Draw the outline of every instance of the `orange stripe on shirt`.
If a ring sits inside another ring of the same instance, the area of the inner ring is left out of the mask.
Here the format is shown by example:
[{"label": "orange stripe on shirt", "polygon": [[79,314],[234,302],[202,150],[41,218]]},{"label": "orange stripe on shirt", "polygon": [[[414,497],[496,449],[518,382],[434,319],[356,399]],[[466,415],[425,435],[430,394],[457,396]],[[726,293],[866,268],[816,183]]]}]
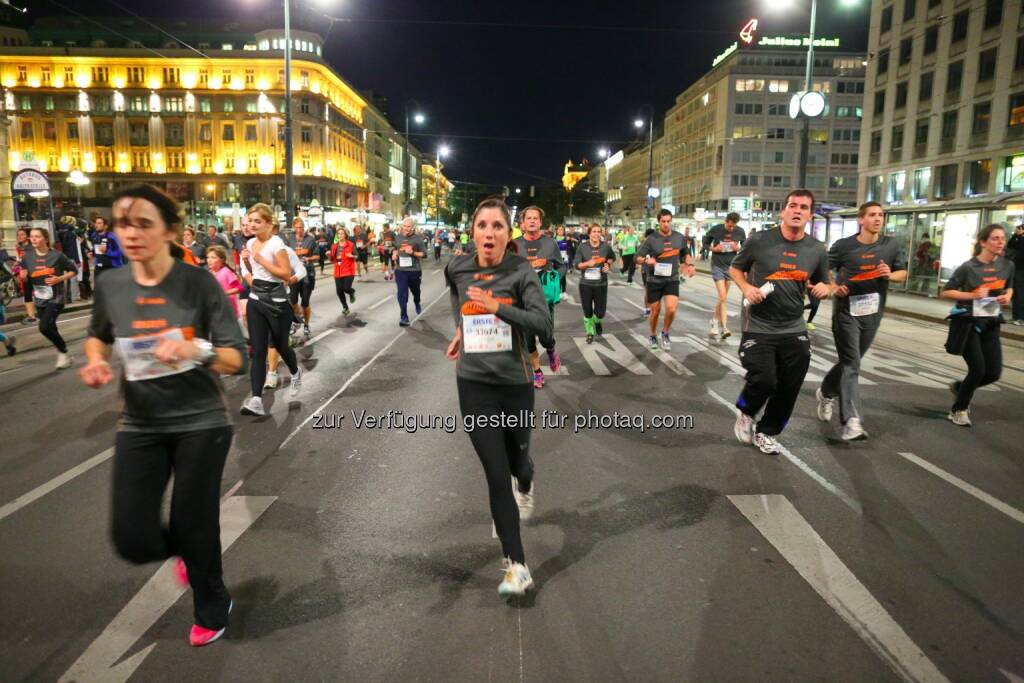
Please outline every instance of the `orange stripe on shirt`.
[{"label": "orange stripe on shirt", "polygon": [[807,280],[809,276],[805,271],[794,270],[792,271],[778,271],[775,273],[766,277],[766,280],[780,280],[803,281]]}]

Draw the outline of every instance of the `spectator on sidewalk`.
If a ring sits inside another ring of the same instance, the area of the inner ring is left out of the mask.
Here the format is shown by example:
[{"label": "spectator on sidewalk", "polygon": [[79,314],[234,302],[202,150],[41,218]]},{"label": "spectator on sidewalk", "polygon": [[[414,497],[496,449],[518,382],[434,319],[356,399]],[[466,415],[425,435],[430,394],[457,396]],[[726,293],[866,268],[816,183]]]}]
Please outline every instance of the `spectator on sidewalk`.
[{"label": "spectator on sidewalk", "polygon": [[1008,242],[1007,247],[1008,256],[1015,265],[1015,275],[1014,280],[1019,286],[1015,287],[1012,302],[1012,324],[1024,327],[1024,283],[1024,259],[1024,222],[1016,227],[1015,233]]},{"label": "spectator on sidewalk", "polygon": [[100,274],[121,267],[124,263],[124,254],[116,237],[105,218],[101,216],[95,216],[93,223],[92,241],[95,266],[94,279],[98,281]]},{"label": "spectator on sidewalk", "polygon": [[[67,214],[61,218],[56,231],[56,250],[63,252],[75,266],[76,270],[81,271],[82,255],[76,230],[77,224],[77,217]],[[65,303],[70,305],[75,295],[82,296],[78,286],[78,276],[72,279],[67,287]]]}]

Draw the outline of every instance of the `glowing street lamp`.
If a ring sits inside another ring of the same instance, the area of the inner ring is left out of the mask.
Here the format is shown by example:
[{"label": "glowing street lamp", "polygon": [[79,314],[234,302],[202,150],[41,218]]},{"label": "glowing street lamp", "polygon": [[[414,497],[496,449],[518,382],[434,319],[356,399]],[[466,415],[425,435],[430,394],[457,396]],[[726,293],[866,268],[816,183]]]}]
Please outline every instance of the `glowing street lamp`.
[{"label": "glowing street lamp", "polygon": [[440,222],[439,185],[440,187],[440,159],[450,153],[449,148],[445,145],[440,145],[437,151],[435,162],[435,205],[436,219],[435,223],[437,228],[439,228]]}]

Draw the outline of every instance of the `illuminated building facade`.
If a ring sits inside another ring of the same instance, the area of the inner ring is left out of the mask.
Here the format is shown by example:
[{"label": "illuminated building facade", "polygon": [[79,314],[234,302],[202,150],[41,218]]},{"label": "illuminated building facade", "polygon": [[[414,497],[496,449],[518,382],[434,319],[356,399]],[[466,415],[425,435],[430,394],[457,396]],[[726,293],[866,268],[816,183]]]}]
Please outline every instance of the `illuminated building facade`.
[{"label": "illuminated building facade", "polygon": [[[721,222],[728,211],[737,210],[756,226],[774,220],[788,191],[799,182],[799,143],[802,123],[789,117],[790,98],[803,88],[807,53],[799,38],[755,37],[751,47],[733,44],[714,60],[711,70],[683,92],[665,115],[664,156],[660,185],[662,204],[686,218],[704,215],[708,221]],[[825,115],[811,122],[807,184],[821,203],[849,207],[857,199],[857,170],[864,96],[864,54],[840,51],[840,40],[826,37],[817,39],[812,87],[827,94],[829,109]]]},{"label": "illuminated building facade", "polygon": [[454,186],[445,176],[443,171],[444,165],[442,161],[439,171],[433,164],[421,164],[422,192],[422,201],[424,217],[431,222],[437,220],[437,204],[440,204],[441,210],[445,211],[448,207],[448,197]]},{"label": "illuminated building facade", "polygon": [[[52,178],[55,203],[76,197],[75,190],[66,183],[67,173],[79,169],[92,181],[81,192],[83,206],[109,212],[109,199],[119,186],[143,181],[156,183],[186,204],[190,220],[207,221],[230,213],[233,204],[284,201],[284,109],[283,30],[198,32],[185,24],[167,26],[167,30],[197,49],[191,49],[144,26],[123,19],[97,20],[97,24],[115,26],[120,37],[76,17],[41,21],[26,33],[28,44],[0,46],[0,99],[10,121],[8,153],[12,171],[31,159]],[[326,208],[368,209],[371,205],[367,179],[363,98],[322,60],[321,38],[316,34],[293,30],[292,93],[295,190],[298,205],[317,199]]]}]

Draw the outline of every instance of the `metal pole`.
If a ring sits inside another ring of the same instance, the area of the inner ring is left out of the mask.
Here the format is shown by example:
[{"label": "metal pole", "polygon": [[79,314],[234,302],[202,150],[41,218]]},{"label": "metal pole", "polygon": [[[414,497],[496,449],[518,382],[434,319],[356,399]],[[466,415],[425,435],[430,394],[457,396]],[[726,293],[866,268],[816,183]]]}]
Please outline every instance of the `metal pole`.
[{"label": "metal pole", "polygon": [[653,186],[653,106],[650,106],[649,139],[649,167],[647,187],[647,195],[645,203],[645,218],[649,220],[651,216],[651,212],[653,207],[653,198],[651,195],[651,190]]},{"label": "metal pole", "polygon": [[439,147],[436,154],[435,171],[435,211],[436,215],[435,226],[439,228],[440,216],[439,191],[440,177],[440,149]]},{"label": "metal pole", "polygon": [[[816,27],[816,12],[817,0],[812,0],[810,20],[809,42],[805,78],[804,92],[811,92],[814,57],[814,43]],[[799,187],[803,188],[806,186],[809,148],[809,118],[801,114],[804,123],[801,128],[799,177]]]},{"label": "metal pole", "polygon": [[409,140],[409,113],[408,102],[405,103],[405,135],[403,149],[403,213],[409,213],[409,191],[410,187],[409,178],[409,154],[408,150]]},{"label": "metal pole", "polygon": [[604,164],[605,181],[604,196],[604,226],[607,230],[609,226],[609,209],[607,196],[608,192],[609,172],[607,164]]},{"label": "metal pole", "polygon": [[292,122],[291,79],[290,75],[291,65],[290,7],[290,0],[284,0],[285,48],[285,146],[286,198],[285,202],[286,224],[282,231],[291,229],[294,213],[294,188]]}]

